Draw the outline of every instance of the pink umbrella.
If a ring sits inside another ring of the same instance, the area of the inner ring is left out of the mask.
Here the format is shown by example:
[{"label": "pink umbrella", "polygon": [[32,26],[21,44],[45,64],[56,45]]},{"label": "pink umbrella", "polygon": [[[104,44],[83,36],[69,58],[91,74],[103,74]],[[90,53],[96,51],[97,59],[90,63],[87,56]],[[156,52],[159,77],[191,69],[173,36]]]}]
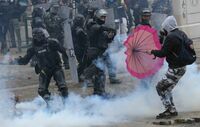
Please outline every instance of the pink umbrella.
[{"label": "pink umbrella", "polygon": [[127,55],[126,62],[127,68],[129,72],[131,75],[140,79],[147,77],[155,73],[160,69],[163,64],[164,59],[158,58],[156,56],[156,58],[152,55],[146,54],[145,51],[148,50],[157,49],[161,49],[161,45],[158,38],[157,31],[149,26],[145,25],[141,25],[134,29],[132,33],[125,42],[124,45],[125,45],[127,49],[125,53]]}]

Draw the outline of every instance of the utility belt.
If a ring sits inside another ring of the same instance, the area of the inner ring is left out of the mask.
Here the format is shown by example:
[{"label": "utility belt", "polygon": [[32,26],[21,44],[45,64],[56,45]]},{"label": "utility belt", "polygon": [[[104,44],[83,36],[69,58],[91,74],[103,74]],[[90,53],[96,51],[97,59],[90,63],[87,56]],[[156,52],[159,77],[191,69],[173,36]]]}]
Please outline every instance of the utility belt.
[{"label": "utility belt", "polygon": [[54,68],[46,68],[48,67],[43,68],[38,64],[36,64],[35,67],[35,73],[38,74],[42,73],[45,74],[54,72],[56,70],[62,69],[62,66],[61,65],[53,67]]}]

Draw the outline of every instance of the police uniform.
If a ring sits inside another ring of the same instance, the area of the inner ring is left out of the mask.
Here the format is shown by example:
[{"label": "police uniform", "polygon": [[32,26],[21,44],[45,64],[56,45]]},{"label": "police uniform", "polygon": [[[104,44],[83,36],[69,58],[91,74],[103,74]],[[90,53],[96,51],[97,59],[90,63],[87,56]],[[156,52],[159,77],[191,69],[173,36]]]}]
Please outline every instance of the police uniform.
[{"label": "police uniform", "polygon": [[85,17],[84,19],[83,15],[77,15],[74,20],[73,23],[71,30],[72,28],[72,35],[74,47],[75,53],[77,59],[79,64],[78,65],[78,70],[77,68],[79,78],[80,80],[80,75],[82,74],[84,70],[87,65],[86,51],[88,46],[89,42],[87,34],[84,30]]},{"label": "police uniform", "polygon": [[115,32],[115,30],[112,30],[104,26],[105,20],[100,19],[108,14],[107,13],[104,9],[99,9],[101,10],[97,10],[95,14],[95,19],[92,23],[91,21],[90,27],[88,27],[88,34],[90,42],[90,44],[87,51],[87,55],[91,64],[84,70],[84,74],[86,79],[91,79],[94,75],[94,94],[102,96],[106,95],[105,94],[105,79],[106,81],[105,71],[104,67],[100,66],[103,65],[105,62],[104,57],[103,55],[107,48],[108,48],[108,44],[111,43],[114,37],[114,34],[113,37],[108,37],[108,33],[112,31],[113,32]]},{"label": "police uniform", "polygon": [[[50,8],[50,12],[48,13],[47,14],[44,19],[44,20],[46,27],[47,30],[51,38],[55,38],[59,41],[62,46],[64,45],[64,21],[58,14],[58,12],[55,12],[59,10],[54,10],[54,12],[51,11],[51,9],[56,8],[58,7],[54,7],[54,4],[53,7]],[[63,61],[66,69],[68,69],[69,68],[68,57],[66,56],[62,56]]]},{"label": "police uniform", "polygon": [[56,39],[47,39],[43,30],[38,28],[34,28],[36,29],[33,29],[33,46],[27,50],[27,54],[23,57],[21,57],[17,59],[17,63],[21,65],[26,65],[34,55],[35,55],[38,61],[36,68],[36,71],[39,75],[39,85],[38,92],[41,97],[43,97],[44,100],[48,102],[50,99],[50,93],[48,89],[51,78],[53,77],[56,82],[57,87],[58,85],[58,90],[59,90],[61,94],[64,98],[68,96],[68,91],[65,80],[64,72],[61,65],[61,60],[59,54],[59,52],[66,56],[67,55],[64,48],[60,45]]}]

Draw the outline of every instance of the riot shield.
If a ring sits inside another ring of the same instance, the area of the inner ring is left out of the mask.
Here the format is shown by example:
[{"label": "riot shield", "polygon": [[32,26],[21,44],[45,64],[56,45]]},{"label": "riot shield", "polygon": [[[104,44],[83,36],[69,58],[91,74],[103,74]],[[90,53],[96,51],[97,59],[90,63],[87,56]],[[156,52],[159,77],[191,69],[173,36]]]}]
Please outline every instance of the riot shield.
[{"label": "riot shield", "polygon": [[100,8],[105,8],[105,4],[104,0],[91,0],[90,2],[89,0],[89,4],[91,7]]},{"label": "riot shield", "polygon": [[64,24],[64,46],[67,50],[68,57],[69,61],[70,70],[72,79],[75,83],[78,83],[78,76],[77,69],[77,65],[74,49],[72,37],[70,24],[69,23],[70,8],[66,6],[61,6],[61,9],[60,14],[63,19],[65,19]]},{"label": "riot shield", "polygon": [[114,9],[112,8],[108,8],[110,9],[105,9],[108,13],[106,20],[105,25],[110,27],[111,28],[115,29],[116,27],[115,22]]}]

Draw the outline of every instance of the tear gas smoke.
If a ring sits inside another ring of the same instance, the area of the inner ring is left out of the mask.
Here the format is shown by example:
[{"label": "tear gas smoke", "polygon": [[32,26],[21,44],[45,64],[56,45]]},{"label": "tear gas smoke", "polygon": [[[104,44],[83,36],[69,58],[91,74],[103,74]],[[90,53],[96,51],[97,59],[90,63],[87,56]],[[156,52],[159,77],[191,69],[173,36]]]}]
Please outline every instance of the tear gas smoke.
[{"label": "tear gas smoke", "polygon": [[[5,89],[7,84],[6,83],[6,79],[5,77],[12,71],[8,69],[8,66],[4,65],[2,65],[0,68],[0,90],[1,88],[0,93],[0,113],[1,113],[0,117],[0,121],[2,121],[2,118],[7,117],[12,117],[12,116],[14,112],[14,102],[13,97],[14,97],[12,93],[8,91],[4,90],[1,89]],[[6,54],[1,62],[3,64],[6,64],[10,61],[10,57],[11,58],[9,54]],[[5,72],[7,73],[2,73]]]},{"label": "tear gas smoke", "polygon": [[[134,90],[123,97],[117,97],[110,99],[106,100],[96,96],[91,96],[84,98],[72,93],[71,92],[64,106],[62,103],[62,99],[55,95],[52,103],[51,108],[46,110],[44,101],[39,97],[35,98],[32,102],[23,102],[16,105],[16,113],[9,113],[9,111],[14,110],[12,100],[9,98],[13,95],[8,91],[0,90],[0,122],[2,127],[43,127],[71,127],[78,126],[82,127],[95,126],[102,126],[111,124],[115,124],[128,121],[138,117],[144,118],[145,117],[153,117],[157,114],[162,111],[162,107],[163,107],[155,89],[155,86],[165,73],[167,69],[166,63],[161,70],[154,76],[151,86],[147,90],[139,87]],[[173,91],[174,95],[174,102],[177,107],[178,111],[200,111],[200,103],[199,99],[200,93],[200,84],[199,86],[200,78],[199,80],[200,74],[196,65],[195,64],[191,66],[188,66],[187,71],[183,78],[180,81]],[[3,79],[0,79],[0,88],[3,89],[6,84]],[[1,65],[1,72],[8,72],[9,68],[5,68]],[[116,60],[118,61],[122,61],[122,57],[117,57]]]}]

